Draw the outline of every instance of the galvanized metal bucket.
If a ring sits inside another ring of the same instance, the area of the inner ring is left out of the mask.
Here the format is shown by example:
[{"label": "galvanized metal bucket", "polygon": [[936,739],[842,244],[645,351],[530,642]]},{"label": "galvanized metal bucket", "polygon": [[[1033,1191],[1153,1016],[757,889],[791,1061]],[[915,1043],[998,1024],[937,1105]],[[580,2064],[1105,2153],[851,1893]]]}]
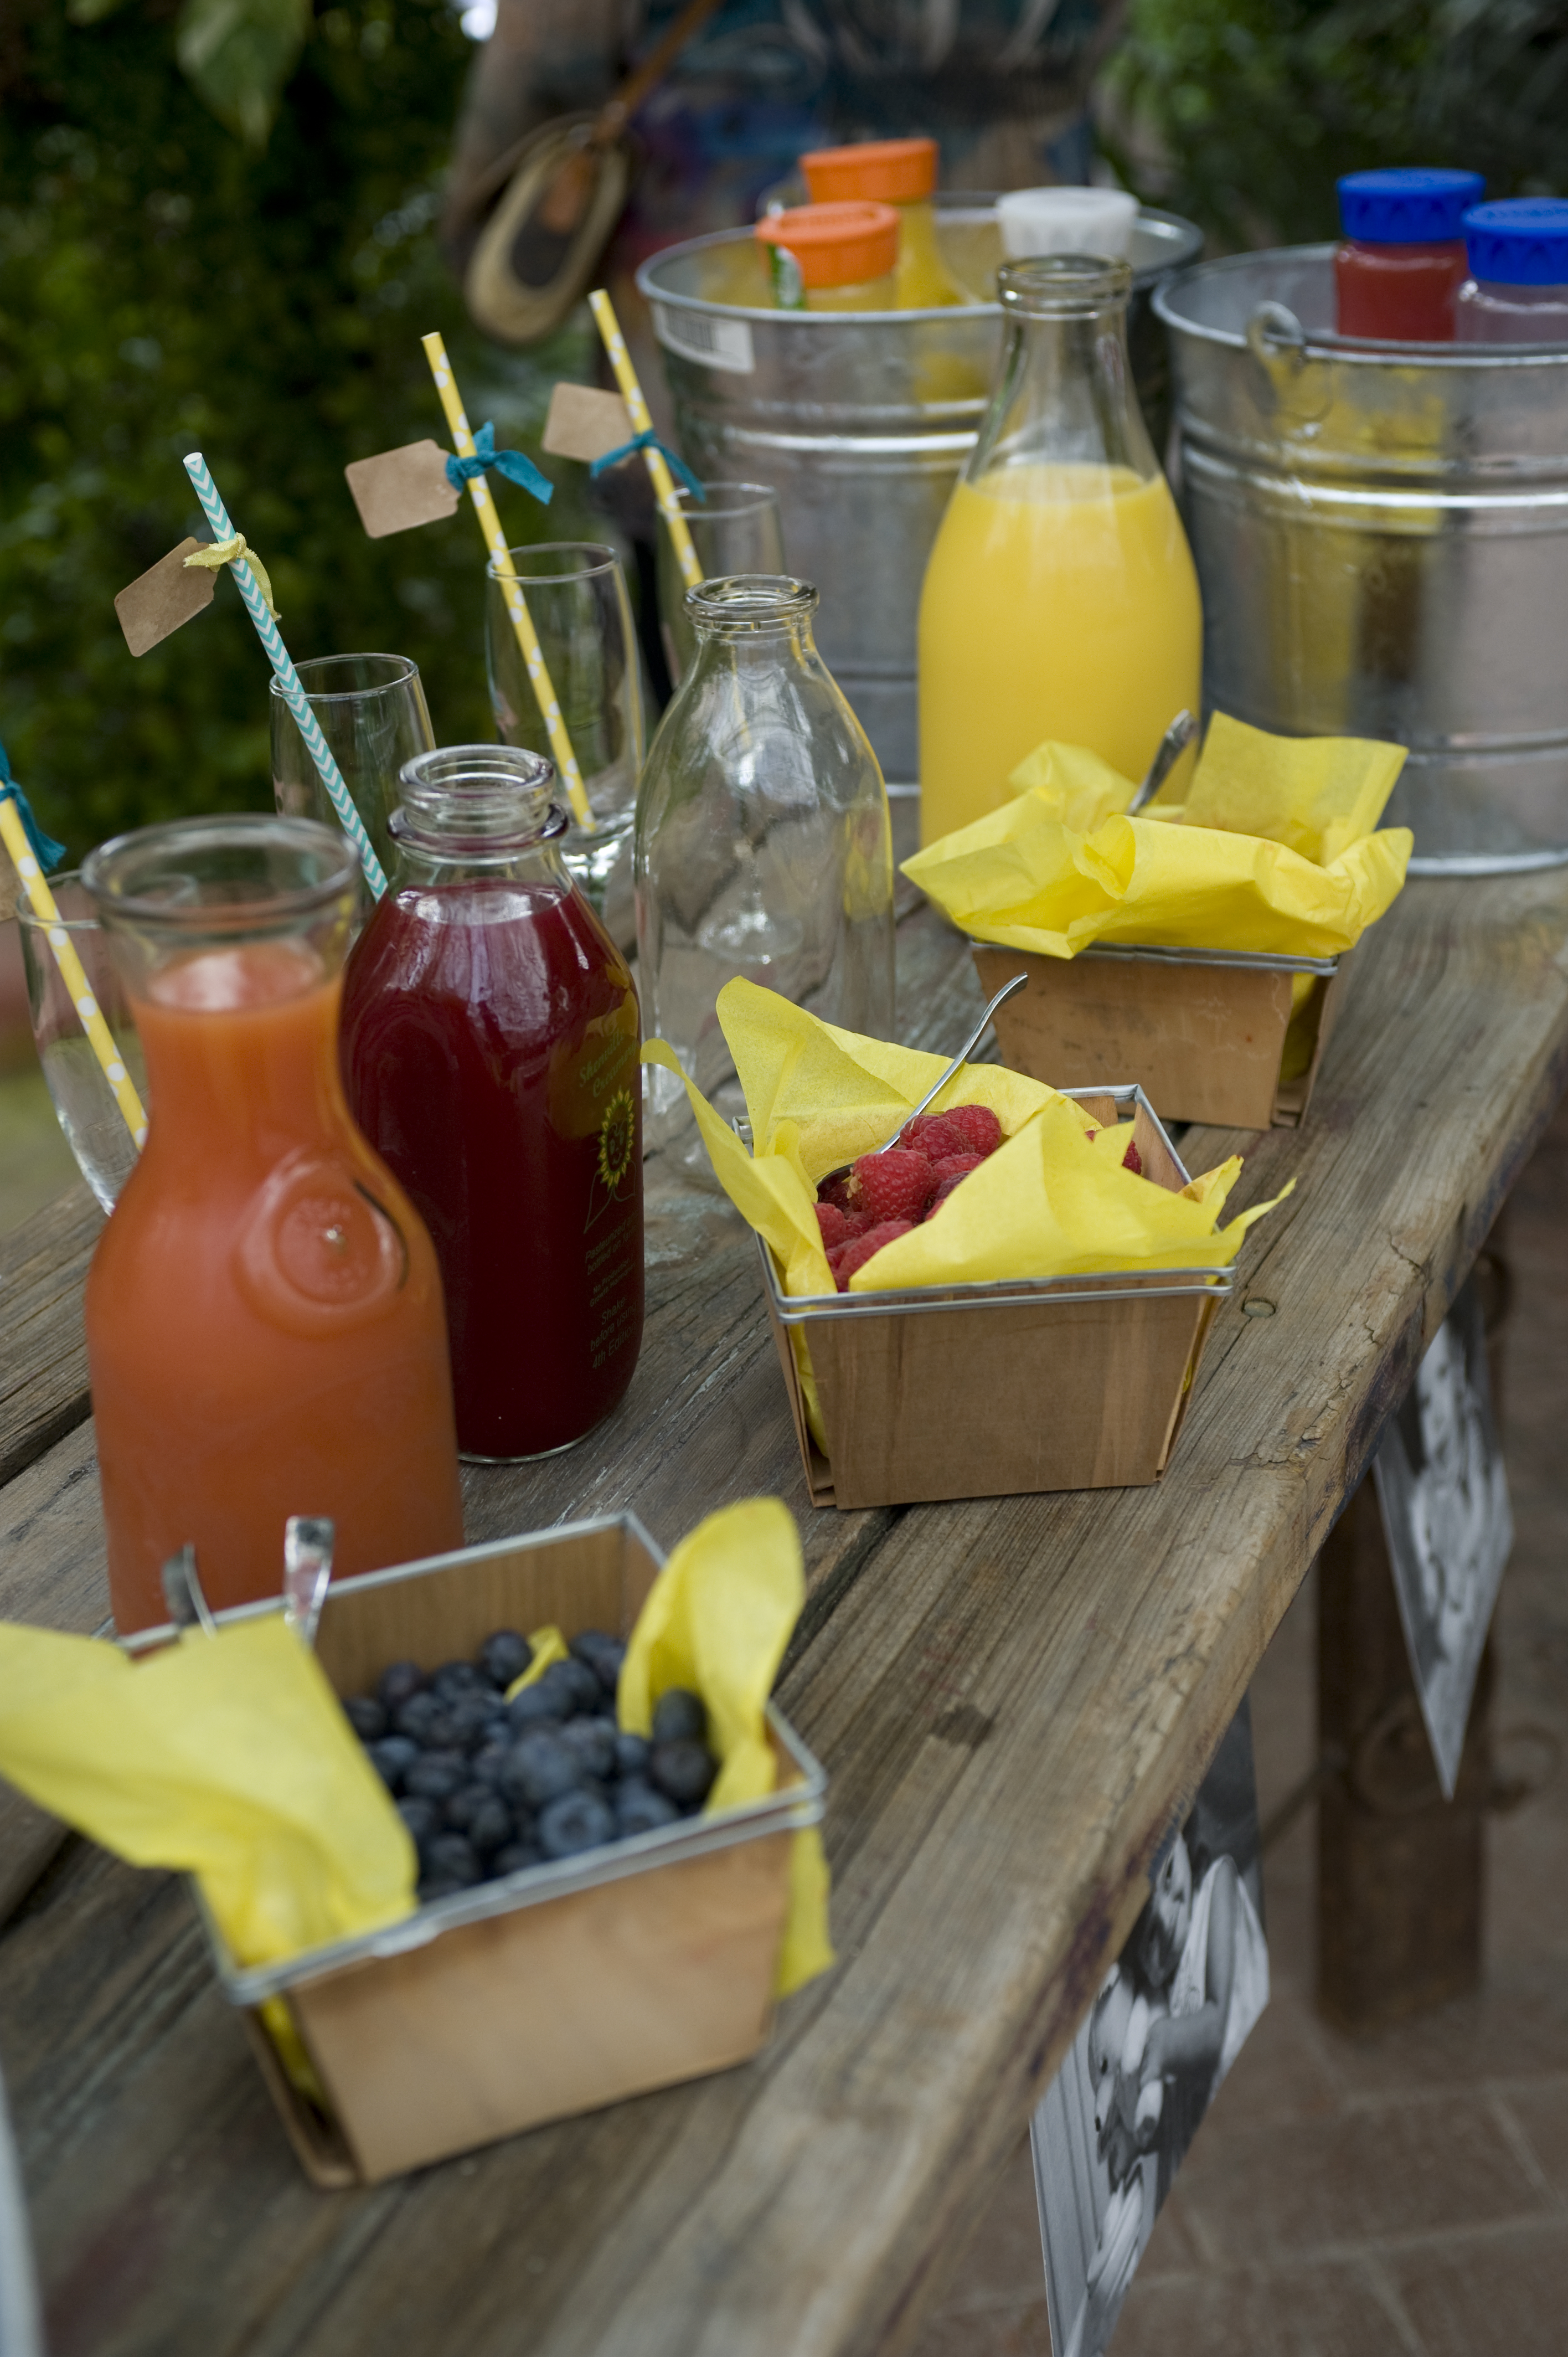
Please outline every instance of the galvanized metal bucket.
[{"label": "galvanized metal bucket", "polygon": [[1411,754],[1384,822],[1414,829],[1416,873],[1487,874],[1568,863],[1568,666],[1562,651],[1568,606],[1568,347],[1395,346],[1344,340],[1334,335],[1331,246],[1242,255],[1195,268],[1156,291],[1154,309],[1170,332],[1184,510],[1200,577],[1205,612],[1205,696],[1211,706],[1277,733],[1364,735],[1404,743]]},{"label": "galvanized metal bucket", "polygon": [[[722,232],[668,249],[642,267],[638,278],[662,349],[682,445],[701,476],[768,482],[777,490],[789,569],[820,589],[817,646],[867,732],[890,783],[917,778],[916,627],[920,587],[929,549],[986,406],[1000,344],[1000,307],[988,301],[932,310],[853,314],[781,312],[769,307],[750,231]],[[1154,288],[1197,257],[1202,232],[1176,216],[1145,210],[1134,231],[1131,347],[1145,417],[1160,447],[1166,393],[1165,339],[1148,310]],[[992,196],[954,194],[938,198],[939,241],[955,277],[977,292],[990,287],[1003,254]]]}]

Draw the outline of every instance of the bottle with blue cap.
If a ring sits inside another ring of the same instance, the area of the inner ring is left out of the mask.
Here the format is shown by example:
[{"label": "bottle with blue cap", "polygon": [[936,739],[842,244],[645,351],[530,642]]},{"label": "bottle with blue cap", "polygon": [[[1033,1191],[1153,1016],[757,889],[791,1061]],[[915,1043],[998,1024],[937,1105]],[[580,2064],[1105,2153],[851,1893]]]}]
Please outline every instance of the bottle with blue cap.
[{"label": "bottle with blue cap", "polygon": [[1335,257],[1337,332],[1343,336],[1386,341],[1447,342],[1455,335],[1455,301],[1468,268],[1463,230],[1464,215],[1486,195],[1483,178],[1471,171],[1442,167],[1392,167],[1347,174],[1337,183],[1343,237]]},{"label": "bottle with blue cap", "polygon": [[1457,340],[1483,344],[1568,344],[1568,199],[1530,198],[1477,204],[1464,215],[1470,273],[1459,292],[1455,311]]}]

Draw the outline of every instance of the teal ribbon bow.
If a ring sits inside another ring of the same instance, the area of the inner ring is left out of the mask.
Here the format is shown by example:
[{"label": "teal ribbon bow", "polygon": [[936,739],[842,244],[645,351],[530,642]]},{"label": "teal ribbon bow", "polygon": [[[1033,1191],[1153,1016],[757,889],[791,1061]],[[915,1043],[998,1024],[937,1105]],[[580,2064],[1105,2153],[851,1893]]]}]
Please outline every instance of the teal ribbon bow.
[{"label": "teal ribbon bow", "polygon": [[596,480],[602,473],[637,453],[651,448],[659,451],[683,486],[699,503],[705,503],[705,489],[685,461],[660,440],[650,428],[636,434],[630,440],[593,461],[590,467],[590,479]]},{"label": "teal ribbon bow", "polygon": [[57,867],[66,857],[66,846],[47,834],[40,826],[22,789],[14,781],[5,747],[0,742],[0,800],[12,799],[16,804],[29,845],[46,875]]},{"label": "teal ribbon bow", "polygon": [[471,457],[446,457],[446,474],[456,490],[493,468],[510,480],[529,491],[542,505],[550,503],[554,487],[527,455],[516,450],[498,451],[495,445],[495,428],[492,421],[481,425],[474,437],[475,456]]}]

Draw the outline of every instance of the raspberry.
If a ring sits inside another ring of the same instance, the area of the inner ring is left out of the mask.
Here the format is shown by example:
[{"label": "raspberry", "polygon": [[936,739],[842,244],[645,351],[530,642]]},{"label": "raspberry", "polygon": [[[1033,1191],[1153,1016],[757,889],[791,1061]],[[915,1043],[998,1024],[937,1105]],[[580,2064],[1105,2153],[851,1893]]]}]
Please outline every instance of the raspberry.
[{"label": "raspberry", "polygon": [[820,1201],[815,1208],[824,1250],[831,1250],[847,1242],[851,1232],[847,1215],[832,1201]]},{"label": "raspberry", "polygon": [[997,1149],[1004,1138],[999,1119],[990,1108],[977,1103],[967,1103],[951,1108],[940,1117],[943,1124],[960,1132],[961,1145],[955,1150],[975,1153],[983,1158]]},{"label": "raspberry", "polygon": [[1142,1158],[1135,1142],[1130,1141],[1122,1159],[1122,1167],[1130,1170],[1135,1175],[1143,1175],[1143,1165]]},{"label": "raspberry", "polygon": [[886,1244],[911,1232],[914,1222],[907,1219],[893,1219],[879,1223],[862,1236],[839,1248],[828,1256],[839,1291],[847,1290],[852,1275]]},{"label": "raspberry", "polygon": [[933,1164],[952,1155],[969,1150],[962,1125],[953,1123],[944,1116],[919,1117],[919,1135],[910,1142],[911,1149],[924,1154]]},{"label": "raspberry", "polygon": [[902,1219],[913,1223],[921,1218],[937,1183],[931,1166],[923,1153],[895,1147],[880,1155],[863,1156],[854,1165],[851,1189],[854,1208],[869,1211],[877,1224]]},{"label": "raspberry", "polygon": [[849,1192],[849,1173],[845,1174],[818,1188],[818,1199],[820,1202],[827,1203],[847,1212],[852,1206]]},{"label": "raspberry", "polygon": [[850,1211],[844,1214],[846,1231],[845,1241],[851,1241],[866,1233],[877,1223],[873,1214],[866,1211]]},{"label": "raspberry", "polygon": [[961,1153],[946,1157],[932,1165],[938,1183],[937,1191],[926,1217],[929,1218],[971,1171],[980,1167],[987,1157],[980,1155]]}]

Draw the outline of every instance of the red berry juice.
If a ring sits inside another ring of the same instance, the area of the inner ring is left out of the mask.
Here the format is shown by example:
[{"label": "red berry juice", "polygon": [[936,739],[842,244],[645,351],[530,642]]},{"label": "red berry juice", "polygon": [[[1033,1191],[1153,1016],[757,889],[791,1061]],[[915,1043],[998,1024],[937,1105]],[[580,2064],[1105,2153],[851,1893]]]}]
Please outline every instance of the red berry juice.
[{"label": "red berry juice", "polygon": [[565,874],[535,881],[490,876],[403,886],[383,898],[352,953],[346,978],[340,1039],[345,1082],[357,1119],[416,1204],[433,1237],[445,1284],[459,1448],[487,1459],[527,1458],[571,1445],[601,1421],[627,1391],[638,1358],[644,1314],[639,1007],[628,967]]}]

